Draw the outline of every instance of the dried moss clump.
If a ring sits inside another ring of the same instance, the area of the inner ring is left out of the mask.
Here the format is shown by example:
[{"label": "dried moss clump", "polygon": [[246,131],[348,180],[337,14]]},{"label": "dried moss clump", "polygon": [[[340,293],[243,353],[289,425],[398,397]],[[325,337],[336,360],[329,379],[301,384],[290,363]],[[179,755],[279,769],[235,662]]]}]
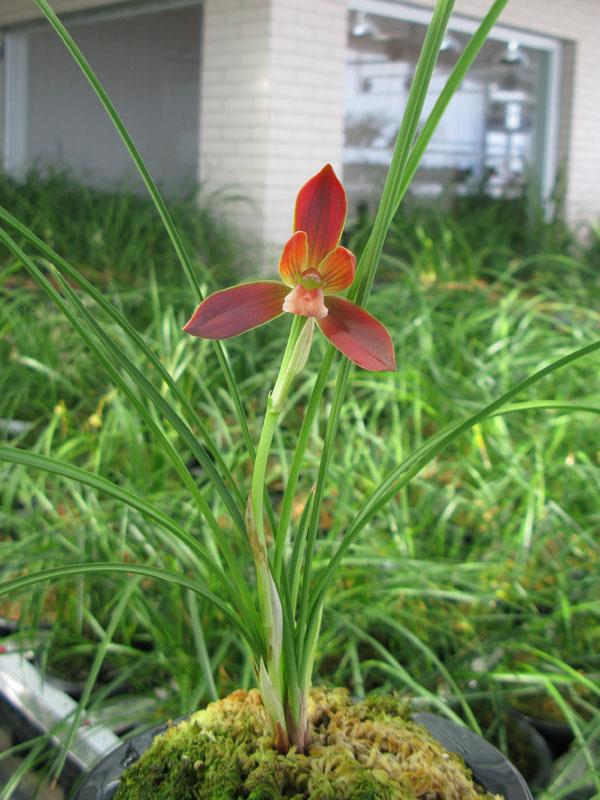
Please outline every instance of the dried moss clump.
[{"label": "dried moss clump", "polygon": [[267,717],[258,691],[237,691],[223,700],[214,703],[156,738],[151,748],[125,773],[115,800],[256,800],[303,799],[320,800],[499,800],[475,785],[461,759],[443,749],[424,728],[408,721],[406,707],[391,698],[372,699],[354,704],[345,689],[327,690],[312,690],[309,712],[312,734],[312,745],[307,755],[300,755],[293,749],[284,756],[274,750]]}]

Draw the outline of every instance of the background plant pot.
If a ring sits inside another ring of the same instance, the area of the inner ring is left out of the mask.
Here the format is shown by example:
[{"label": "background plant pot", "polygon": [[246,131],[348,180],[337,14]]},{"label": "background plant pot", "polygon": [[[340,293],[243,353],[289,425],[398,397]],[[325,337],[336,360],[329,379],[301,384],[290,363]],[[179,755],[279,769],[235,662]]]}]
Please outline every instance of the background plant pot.
[{"label": "background plant pot", "polygon": [[546,741],[550,749],[553,758],[555,759],[566,752],[574,741],[574,734],[572,728],[565,722],[544,719],[535,717],[524,713],[517,709],[511,712],[517,717],[535,729]]},{"label": "background plant pot", "polygon": [[[472,731],[447,719],[428,713],[415,714],[414,719],[428,729],[433,736],[449,750],[462,756],[473,772],[476,780],[488,791],[502,794],[508,800],[533,800],[527,784],[515,767],[494,747]],[[166,724],[137,736],[110,753],[94,767],[79,788],[74,800],[110,800],[116,792],[122,772],[139,758],[150,745],[154,737],[166,730]]]},{"label": "background plant pot", "polygon": [[[138,735],[129,740],[107,754],[90,772],[84,779],[75,795],[74,800],[110,800],[115,794],[119,784],[121,775],[125,769],[139,759],[152,742],[154,737],[165,731],[169,723],[165,723]],[[175,720],[176,723],[181,720]]]},{"label": "background plant pot", "polygon": [[524,718],[511,715],[507,732],[510,737],[509,748],[512,760],[525,777],[529,786],[535,791],[546,787],[550,783],[553,764],[553,755],[545,738]]},{"label": "background plant pot", "polygon": [[589,785],[573,791],[568,794],[564,796],[563,800],[594,800],[597,796],[597,791],[595,787],[591,785]]}]

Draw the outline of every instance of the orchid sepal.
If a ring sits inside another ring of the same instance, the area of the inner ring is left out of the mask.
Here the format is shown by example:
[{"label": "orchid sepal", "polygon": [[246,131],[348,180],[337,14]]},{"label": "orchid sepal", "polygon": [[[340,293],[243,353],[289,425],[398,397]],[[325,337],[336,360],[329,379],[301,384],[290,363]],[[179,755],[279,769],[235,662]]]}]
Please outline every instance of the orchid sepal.
[{"label": "orchid sepal", "polygon": [[305,231],[308,239],[308,267],[315,267],[338,245],[345,224],[347,212],[347,202],[345,190],[329,163],[322,170],[306,182],[300,190],[297,197],[294,216],[294,231]]},{"label": "orchid sepal", "polygon": [[322,332],[334,346],[355,364],[370,371],[392,371],[396,369],[394,346],[389,333],[383,324],[361,307],[342,297],[332,296],[325,298],[325,304],[328,310],[327,316],[316,320]]},{"label": "orchid sepal", "polygon": [[201,303],[184,327],[185,331],[196,337],[211,339],[225,339],[233,337],[262,325],[283,313],[283,301],[289,290],[285,285],[277,281],[256,281],[241,284],[213,293]]}]

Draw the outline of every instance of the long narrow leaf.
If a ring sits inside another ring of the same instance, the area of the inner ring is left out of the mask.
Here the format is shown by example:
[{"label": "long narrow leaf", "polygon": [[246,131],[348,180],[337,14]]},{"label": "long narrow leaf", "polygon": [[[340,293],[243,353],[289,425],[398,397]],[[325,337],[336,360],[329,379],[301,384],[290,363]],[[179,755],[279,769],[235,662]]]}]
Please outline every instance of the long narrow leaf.
[{"label": "long narrow leaf", "polygon": [[141,335],[129,322],[123,314],[74,267],[51,248],[4,208],[0,206],[0,218],[20,233],[50,261],[81,287],[125,333],[153,366],[161,380],[167,384],[170,390],[183,407],[194,425],[198,428],[203,439],[210,450],[210,455],[203,449],[195,454],[208,476],[215,484],[217,490],[221,492],[218,480],[214,478],[214,467],[212,461],[214,459],[221,473],[225,475],[230,488],[235,494],[239,508],[243,511],[244,501],[235,482],[222,457],[219,448],[213,441],[206,427],[190,401]]},{"label": "long narrow leaf", "polygon": [[103,477],[62,461],[39,454],[23,450],[3,444],[0,448],[0,460],[53,474],[83,484],[119,501],[136,510],[162,527],[193,552],[211,575],[219,581],[231,596],[235,596],[229,580],[223,571],[216,563],[207,549],[188,532],[170,517],[136,494],[114,483]]},{"label": "long narrow leaf", "polygon": [[177,585],[183,588],[188,589],[205,598],[229,620],[248,642],[256,653],[261,653],[261,644],[256,632],[225,603],[202,584],[179,573],[159,568],[130,563],[92,563],[76,563],[48,569],[4,581],[0,585],[0,596],[11,594],[47,581],[53,581],[77,577],[88,574],[135,574],[159,581]]},{"label": "long narrow leaf", "polygon": [[117,627],[126,611],[134,592],[142,579],[139,575],[135,580],[127,584],[117,605],[113,610],[107,627],[95,651],[93,660],[86,677],[82,692],[66,736],[61,746],[61,751],[56,763],[53,768],[53,775],[56,780],[60,777],[82,718],[87,709],[90,697],[97,680],[108,650],[116,631]]},{"label": "long narrow leaf", "polygon": [[586,740],[580,724],[572,710],[571,706],[566,702],[561,694],[549,679],[546,685],[546,689],[548,693],[562,713],[569,726],[573,732],[580,752],[588,768],[590,774],[593,778],[596,791],[600,796],[600,773],[597,769],[597,763],[594,752],[589,746]]},{"label": "long narrow leaf", "polygon": [[[410,153],[407,157],[403,147],[397,141],[395,154],[399,161],[390,165],[382,199],[372,231],[357,269],[362,279],[350,295],[360,304],[365,304],[369,296],[389,226],[410,183],[425,150],[446,108],[483,45],[491,28],[495,23],[508,0],[496,0],[472,37],[462,56],[450,76]],[[345,360],[341,365],[337,380],[333,404],[339,415],[347,387],[352,366]],[[445,30],[451,9],[440,4],[435,8],[439,14],[436,29],[438,35],[436,57]],[[323,474],[318,477],[324,481],[328,468],[325,455],[328,438],[333,441],[339,420],[333,412],[329,419],[326,440],[322,462]],[[317,497],[315,503],[314,522],[309,535],[313,540],[316,536],[316,526],[322,497]],[[423,62],[424,80],[428,69],[430,81],[435,61]],[[329,370],[328,363],[324,362],[319,376]],[[309,425],[313,421],[306,415],[305,424]],[[413,89],[418,78],[415,74]],[[306,588],[305,602],[309,594]],[[432,38],[432,48],[435,43]]]},{"label": "long narrow leaf", "polygon": [[433,693],[415,679],[394,657],[387,648],[376,639],[348,620],[344,618],[344,624],[354,635],[358,639],[370,645],[383,658],[383,663],[378,663],[377,666],[410,688],[413,693],[426,699],[431,705],[439,710],[442,714],[456,722],[462,724],[460,716],[445,702],[444,698]]},{"label": "long narrow leaf", "polygon": [[[292,460],[283,498],[276,538],[276,545],[274,562],[275,566],[275,575],[279,576],[282,566],[288,538],[291,516],[298,483],[311,431],[320,406],[320,402],[327,383],[328,375],[332,364],[335,351],[333,347],[328,347],[307,405]],[[295,557],[292,562],[296,570],[300,565]],[[296,575],[295,571],[292,576]]]},{"label": "long narrow leaf", "polygon": [[[201,288],[183,244],[162,197],[144,162],[138,149],[105,90],[74,40],[46,0],[34,0],[77,64],[95,92],[122,141],[152,199],[186,276],[197,298],[202,299]],[[214,342],[215,350],[233,400],[244,440],[251,458],[254,459],[254,449],[250,435],[246,418],[233,374],[225,349],[220,342]]]},{"label": "long narrow leaf", "polygon": [[481,735],[480,726],[464,695],[450,672],[438,656],[433,648],[429,646],[404,625],[398,622],[390,616],[377,609],[367,609],[368,619],[373,619],[391,628],[409,641],[417,649],[421,651],[430,662],[434,664],[436,670],[454,693],[463,711],[465,718],[469,723],[474,731]]},{"label": "long narrow leaf", "polygon": [[[357,264],[357,281],[350,295],[358,304],[364,304],[368,298],[388,230],[392,220],[401,178],[405,170],[408,156],[412,147],[437,59],[453,6],[453,0],[438,0],[417,66],[409,94],[406,111],[401,124],[381,200],[371,234]],[[344,360],[339,371],[326,431],[308,532],[301,593],[299,617],[299,627],[302,634],[306,628],[309,602],[312,563],[318,528],[322,501],[341,412],[352,366],[348,360]]]},{"label": "long narrow leaf", "polygon": [[245,540],[245,524],[241,513],[224,483],[207,454],[199,444],[191,429],[156,388],[124,353],[122,348],[114,341],[107,331],[102,329],[93,316],[83,305],[74,291],[58,272],[57,279],[63,289],[63,293],[68,295],[75,306],[80,318],[85,318],[88,324],[104,347],[110,351],[111,363],[119,365],[129,376],[140,392],[170,423],[194,455],[207,469],[209,479],[221,496],[235,524]]},{"label": "long narrow leaf", "polygon": [[408,160],[406,169],[399,184],[393,214],[395,214],[401,201],[413,178],[422,157],[439,123],[449,104],[485,42],[490,32],[509,0],[496,0],[469,41],[447,80],[417,138]]},{"label": "long narrow leaf", "polygon": [[428,441],[391,472],[378,488],[364,504],[358,516],[351,524],[338,548],[318,582],[314,595],[311,616],[315,614],[318,604],[322,602],[323,596],[346,552],[362,530],[390,499],[446,447],[465,431],[498,412],[501,407],[523,390],[555,371],[600,349],[600,341],[596,341],[560,358],[516,384],[508,391],[463,421],[451,426],[450,430]]},{"label": "long narrow leaf", "polygon": [[[417,137],[402,177],[398,182],[396,195],[390,201],[396,210],[405,194],[422,156],[437,127],[444,111],[484,43],[489,32],[509,0],[496,0],[476,30],[451,74],[426,122]],[[281,519],[277,537],[277,544],[283,549],[299,475],[311,428],[314,424],[336,351],[332,346],[328,346],[305,414],[293,457],[289,480],[286,489],[282,506]],[[350,367],[343,361],[338,379],[345,393]],[[366,302],[367,296],[362,301]]]},{"label": "long narrow leaf", "polygon": [[78,310],[79,316],[74,313],[61,296],[32,261],[4,231],[0,230],[0,238],[16,257],[20,259],[32,277],[59,308],[78,334],[82,337],[100,363],[107,371],[115,383],[128,398],[148,427],[160,441],[161,445],[207,522],[214,538],[225,558],[244,606],[249,614],[253,606],[252,599],[238,563],[226,535],[221,529],[202,493],[199,489],[180,456],[160,426],[148,412],[137,394],[115,368],[109,354],[103,344],[98,340],[82,325],[81,318],[90,321],[90,316],[75,293],[63,281],[63,285]]},{"label": "long narrow leaf", "polygon": [[397,137],[393,154],[371,234],[357,264],[357,279],[350,294],[353,299],[360,304],[364,304],[369,296],[385,240],[392,220],[401,199],[402,180],[405,173],[409,156],[412,149],[436,63],[454,4],[454,0],[438,0],[432,17],[415,71],[402,120]]},{"label": "long narrow leaf", "polygon": [[197,597],[193,592],[188,592],[188,603],[191,622],[198,661],[201,666],[209,695],[212,700],[217,700],[218,696],[204,634],[204,631],[198,608]]}]

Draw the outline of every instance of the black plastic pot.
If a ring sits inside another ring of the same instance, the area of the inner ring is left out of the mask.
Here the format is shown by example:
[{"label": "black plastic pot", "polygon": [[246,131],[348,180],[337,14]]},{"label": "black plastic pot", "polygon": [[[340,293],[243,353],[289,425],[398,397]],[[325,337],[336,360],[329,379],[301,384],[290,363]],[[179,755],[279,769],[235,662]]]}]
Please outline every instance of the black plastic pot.
[{"label": "black plastic pot", "polygon": [[515,709],[512,713],[518,718],[524,721],[538,732],[546,741],[550,749],[553,758],[555,759],[566,752],[574,740],[574,733],[571,727],[565,722],[547,720],[538,718],[524,713]]},{"label": "black plastic pot", "polygon": [[544,737],[531,725],[524,719],[516,718],[513,723],[511,733],[518,742],[518,748],[522,764],[515,758],[516,763],[522,770],[530,787],[534,791],[542,789],[549,785],[552,772],[553,760],[551,751]]},{"label": "black plastic pot", "polygon": [[[451,721],[433,714],[423,713],[415,715],[414,719],[428,729],[433,736],[447,749],[462,756],[473,772],[475,778],[487,791],[501,794],[508,800],[533,800],[526,782],[517,770],[496,748],[468,729]],[[75,800],[110,800],[117,790],[122,772],[139,758],[150,745],[154,737],[164,731],[168,725],[164,725],[139,735],[110,753],[92,769],[75,796]]]},{"label": "black plastic pot", "polygon": [[598,794],[595,786],[589,785],[576,790],[563,797],[563,800],[597,800]]},{"label": "black plastic pot", "polygon": [[500,794],[508,800],[532,800],[532,795],[526,782],[520,773],[497,748],[469,729],[440,716],[428,713],[415,714],[414,719],[428,729],[431,734],[449,751],[459,754],[472,771],[475,780],[489,792]]}]

